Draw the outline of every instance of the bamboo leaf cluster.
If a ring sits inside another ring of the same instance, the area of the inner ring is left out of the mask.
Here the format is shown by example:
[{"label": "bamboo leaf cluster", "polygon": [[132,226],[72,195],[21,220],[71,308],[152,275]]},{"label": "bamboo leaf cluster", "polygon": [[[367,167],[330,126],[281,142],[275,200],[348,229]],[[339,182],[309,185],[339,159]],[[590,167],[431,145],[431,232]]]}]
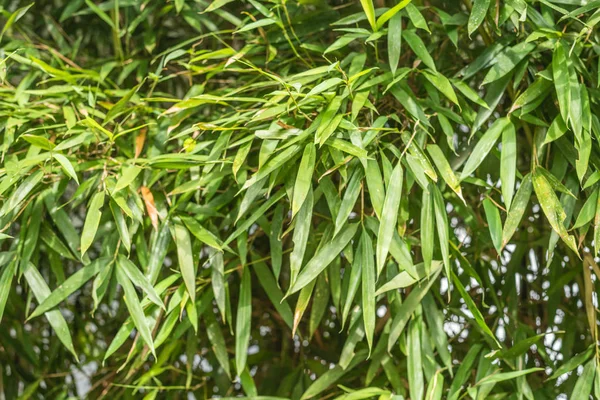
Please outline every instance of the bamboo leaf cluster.
[{"label": "bamboo leaf cluster", "polygon": [[0,398],[128,398],[381,399],[600,399],[600,356],[598,345],[598,310],[600,225],[600,1],[568,0],[177,0],[166,2],[151,0],[1,2],[0,70]]}]

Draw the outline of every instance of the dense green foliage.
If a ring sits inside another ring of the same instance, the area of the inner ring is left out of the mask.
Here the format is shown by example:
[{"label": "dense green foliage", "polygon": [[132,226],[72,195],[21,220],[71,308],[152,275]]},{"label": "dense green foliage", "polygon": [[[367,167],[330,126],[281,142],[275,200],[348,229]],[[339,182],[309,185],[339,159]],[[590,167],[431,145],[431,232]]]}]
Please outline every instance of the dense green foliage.
[{"label": "dense green foliage", "polygon": [[511,399],[600,398],[600,371],[597,322],[600,232],[600,68],[600,1],[574,0],[237,0],[107,0],[42,0],[35,2],[0,1],[3,22],[0,43],[0,398],[187,398],[272,396],[284,398]]}]

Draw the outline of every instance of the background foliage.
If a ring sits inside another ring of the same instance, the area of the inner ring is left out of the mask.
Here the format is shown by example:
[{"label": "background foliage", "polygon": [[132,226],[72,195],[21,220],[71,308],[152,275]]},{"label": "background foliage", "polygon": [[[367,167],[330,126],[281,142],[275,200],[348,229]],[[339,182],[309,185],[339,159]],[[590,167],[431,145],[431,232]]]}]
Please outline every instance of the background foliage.
[{"label": "background foliage", "polygon": [[35,2],[2,1],[0,116],[0,393],[6,398],[205,398],[213,396],[273,396],[295,399],[321,398],[498,399],[600,398],[597,326],[600,226],[599,102],[600,2],[580,0],[474,0],[248,1],[56,0]]}]

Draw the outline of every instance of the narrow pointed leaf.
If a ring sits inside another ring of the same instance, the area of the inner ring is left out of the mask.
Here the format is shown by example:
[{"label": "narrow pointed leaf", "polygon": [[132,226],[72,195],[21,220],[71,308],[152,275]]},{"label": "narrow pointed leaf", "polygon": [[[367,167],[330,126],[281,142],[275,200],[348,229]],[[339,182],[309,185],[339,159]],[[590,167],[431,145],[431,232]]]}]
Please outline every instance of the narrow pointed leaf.
[{"label": "narrow pointed leaf", "polygon": [[251,301],[252,297],[251,286],[251,278],[249,268],[244,268],[242,275],[236,320],[236,329],[235,354],[236,368],[238,376],[241,376],[246,366],[249,345],[252,307]]},{"label": "narrow pointed leaf", "polygon": [[402,188],[403,170],[399,161],[394,168],[390,180],[386,194],[382,212],[382,219],[380,223],[377,238],[376,254],[377,264],[377,278],[381,274],[391,245],[393,234],[396,228],[397,218],[399,210]]}]

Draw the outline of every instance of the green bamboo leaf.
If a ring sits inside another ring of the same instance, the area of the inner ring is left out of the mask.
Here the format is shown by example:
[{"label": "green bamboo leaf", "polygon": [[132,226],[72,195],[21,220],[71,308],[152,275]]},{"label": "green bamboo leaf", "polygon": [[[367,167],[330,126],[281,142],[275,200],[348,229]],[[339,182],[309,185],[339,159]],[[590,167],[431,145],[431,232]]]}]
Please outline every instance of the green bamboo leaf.
[{"label": "green bamboo leaf", "polygon": [[433,274],[426,282],[423,282],[412,290],[400,307],[393,318],[387,347],[388,351],[390,351],[396,343],[406,325],[423,298],[427,293],[439,275],[439,271]]},{"label": "green bamboo leaf", "polygon": [[[42,199],[38,199],[25,210],[25,222],[27,226],[26,230],[22,230],[21,234],[25,233],[25,237],[23,241],[22,249],[19,262],[22,270],[28,265],[35,253],[35,250],[38,245],[38,241],[40,237],[40,227],[42,222],[44,209]],[[73,258],[69,251],[54,234],[52,239],[56,238],[57,243],[60,243],[61,248],[60,249],[72,259]],[[59,246],[52,247],[59,255]],[[48,229],[44,229],[45,233]],[[45,241],[43,237],[41,241]]]},{"label": "green bamboo leaf", "polygon": [[504,202],[508,210],[510,208],[514,191],[516,173],[517,151],[515,129],[513,124],[510,124],[502,133],[502,143],[501,162],[500,175],[502,194]]},{"label": "green bamboo leaf", "polygon": [[306,145],[299,167],[294,188],[294,193],[292,201],[292,218],[294,218],[304,203],[312,184],[312,177],[315,164],[316,154],[316,147],[310,143]]},{"label": "green bamboo leaf", "polygon": [[361,4],[362,7],[366,15],[370,25],[373,31],[374,32],[378,31],[378,26],[376,20],[375,10],[374,8],[373,1],[371,0],[360,0]]},{"label": "green bamboo leaf", "polygon": [[59,153],[54,153],[53,156],[59,163],[67,175],[77,182],[75,183],[79,184],[79,181],[77,175],[73,166],[71,162],[63,155]]},{"label": "green bamboo leaf", "polygon": [[580,228],[591,221],[597,213],[597,208],[598,196],[600,189],[595,189],[591,194],[586,201],[582,207],[577,217],[575,224],[573,225],[573,229]]},{"label": "green bamboo leaf", "polygon": [[526,210],[533,189],[531,177],[531,174],[527,174],[523,179],[512,203],[505,222],[502,233],[502,248],[504,248],[511,238],[518,227]]},{"label": "green bamboo leaf", "polygon": [[597,399],[600,395],[600,366],[597,362],[596,365],[596,372],[594,380],[594,392],[593,394]]},{"label": "green bamboo leaf", "polygon": [[412,30],[405,30],[403,33],[403,37],[406,41],[417,57],[428,67],[434,71],[437,71],[434,61],[420,37]]},{"label": "green bamboo leaf", "polygon": [[466,83],[462,81],[455,79],[451,79],[451,84],[455,87],[468,99],[478,105],[484,108],[489,110],[488,104]]},{"label": "green bamboo leaf", "polygon": [[129,186],[136,178],[142,170],[142,168],[138,166],[134,165],[130,165],[123,168],[120,176],[113,190],[112,191],[112,195],[114,195],[121,190]]},{"label": "green bamboo leaf", "polygon": [[591,10],[597,9],[600,5],[600,1],[596,0],[597,1],[592,1],[586,4],[581,7],[579,7],[568,13],[562,16],[558,21],[559,23],[567,19],[575,18],[579,15],[583,14]]},{"label": "green bamboo leaf", "polygon": [[224,242],[223,245],[226,246],[243,233],[255,223],[257,219],[264,215],[264,214],[269,208],[283,197],[284,197],[286,193],[284,189],[280,189],[277,193],[273,194],[269,199],[256,209],[256,211],[241,224],[238,227]]},{"label": "green bamboo leaf", "polygon": [[474,0],[469,18],[468,23],[468,35],[471,36],[474,31],[476,31],[484,20],[490,6],[491,0]]},{"label": "green bamboo leaf", "polygon": [[[65,397],[54,378],[77,367],[73,349],[81,347],[90,360],[102,353],[103,369],[85,371],[94,383],[109,376],[112,385],[91,387],[89,395],[159,398],[169,390],[192,392],[218,385],[216,395],[279,400],[271,397],[356,399],[383,397],[464,399],[557,397],[600,397],[600,365],[594,357],[597,313],[593,296],[600,269],[594,258],[600,250],[600,184],[598,103],[600,0],[468,1],[458,7],[447,1],[364,1],[325,8],[322,0],[275,2],[252,0],[145,2],[132,13],[130,1],[53,1],[52,19],[46,6],[6,3],[3,9],[0,120],[0,358],[19,361],[4,381],[3,397]],[[543,371],[527,373],[540,367],[562,381],[540,386]],[[547,351],[558,340],[562,346],[557,357]],[[570,328],[559,332],[548,321]],[[572,257],[581,248],[583,264]]]},{"label": "green bamboo leaf", "polygon": [[136,94],[140,87],[142,86],[143,82],[130,89],[114,106],[112,106],[109,110],[104,119],[103,124],[104,126],[111,121],[120,114],[125,111],[127,105],[130,101],[132,97]]},{"label": "green bamboo leaf", "polygon": [[549,381],[553,380],[573,370],[583,364],[593,355],[595,350],[593,346],[589,346],[585,351],[580,353],[573,356],[563,364],[555,370],[551,376],[546,380]]},{"label": "green bamboo leaf", "polygon": [[355,223],[347,225],[346,229],[340,234],[336,236],[330,241],[324,244],[317,252],[300,273],[297,279],[288,291],[287,296],[298,291],[313,281],[342,251],[354,236],[358,228],[359,224]]},{"label": "green bamboo leaf", "polygon": [[377,238],[376,254],[377,264],[377,277],[379,277],[384,266],[391,245],[393,234],[396,228],[398,214],[402,190],[403,170],[399,161],[394,168],[391,176],[384,202],[382,214],[383,218],[380,223]]},{"label": "green bamboo leaf", "polygon": [[156,232],[152,241],[151,242],[151,247],[146,275],[153,285],[156,281],[160,272],[160,268],[166,256],[166,254],[169,244],[171,235],[170,234],[170,220],[165,220],[158,231]]},{"label": "green bamboo leaf", "polygon": [[489,375],[484,378],[478,382],[478,385],[481,385],[501,382],[503,381],[515,379],[515,378],[539,371],[543,371],[543,368],[531,368],[524,370],[516,371],[500,373]]},{"label": "green bamboo leaf", "polygon": [[81,256],[83,257],[92,244],[96,235],[99,226],[102,213],[101,210],[104,204],[104,198],[105,196],[104,191],[98,191],[92,198],[90,202],[81,236]]},{"label": "green bamboo leaf", "polygon": [[292,239],[294,246],[290,256],[290,268],[291,276],[290,281],[292,285],[295,282],[303,262],[305,254],[311,226],[314,199],[312,187],[309,187],[307,195],[298,213]]},{"label": "green bamboo leaf", "polygon": [[[336,400],[359,400],[371,398],[375,396],[379,396],[379,398],[387,398],[393,396],[389,391],[374,387],[369,387],[371,388],[367,388],[351,391],[344,395],[337,397]],[[346,390],[349,388],[343,388]]]},{"label": "green bamboo leaf", "polygon": [[156,358],[152,335],[148,326],[145,315],[134,288],[124,269],[116,268],[116,272],[117,280],[123,288],[124,294],[124,300],[133,322],[143,340],[149,347]]},{"label": "green bamboo leaf", "polygon": [[600,201],[597,201],[594,222],[594,254],[598,254],[598,253],[600,246],[600,207],[597,206],[600,202]]},{"label": "green bamboo leaf", "polygon": [[103,268],[98,272],[92,284],[92,295],[93,303],[92,315],[94,314],[107,291],[110,283],[113,272],[113,268],[114,262],[111,262]]},{"label": "green bamboo leaf", "polygon": [[553,79],[559,105],[560,113],[564,122],[569,121],[570,90],[569,87],[569,76],[567,58],[565,50],[562,44],[558,41],[553,53],[552,63]]},{"label": "green bamboo leaf", "polygon": [[[362,274],[363,248],[360,244],[355,253],[350,272],[346,294],[342,311],[342,328],[345,327],[346,321],[351,309],[354,305],[353,302],[362,280]],[[374,296],[378,296],[377,292]]]},{"label": "green bamboo leaf", "polygon": [[440,250],[447,277],[450,275],[451,266],[450,261],[450,252],[449,248],[450,238],[450,231],[447,210],[443,196],[441,192],[437,186],[431,184],[431,192],[439,242]]},{"label": "green bamboo leaf", "polygon": [[[336,309],[341,309],[342,287],[342,262],[341,258],[336,258],[330,265],[327,269],[327,276],[330,289],[331,296],[332,302]],[[349,261],[353,261],[354,257],[349,247],[347,247],[344,252],[344,256],[345,255]]]},{"label": "green bamboo leaf", "polygon": [[364,227],[359,244],[362,248],[361,254],[362,260],[360,260],[362,275],[362,280],[361,284],[362,290],[362,302],[364,327],[370,353],[373,345],[373,338],[375,326],[376,298],[374,294],[375,290],[375,283],[376,275],[372,240]]},{"label": "green bamboo leaf", "polygon": [[182,223],[175,223],[173,226],[173,238],[177,247],[177,257],[180,270],[188,293],[193,304],[195,302],[196,286],[196,266],[193,260],[191,239],[188,231]]},{"label": "green bamboo leaf", "polygon": [[390,82],[388,84],[385,89],[383,93],[385,94],[386,93],[393,87],[397,84],[405,80],[407,76],[413,70],[410,68],[404,67],[397,70],[394,79]]},{"label": "green bamboo leaf", "polygon": [[277,154],[271,158],[260,168],[258,172],[245,182],[242,189],[246,189],[265,178],[274,171],[280,168],[284,163],[289,162],[291,158],[295,156],[301,148],[299,144],[294,144],[282,150]]},{"label": "green bamboo leaf", "polygon": [[310,314],[309,321],[308,338],[311,339],[321,323],[329,302],[330,293],[330,289],[324,274],[320,274],[316,279],[316,283],[312,297],[311,313]]},{"label": "green bamboo leaf", "polygon": [[552,86],[552,82],[544,77],[540,77],[520,95],[514,102],[509,112],[513,112],[518,109],[522,107],[531,103],[543,100],[549,93]]},{"label": "green bamboo leaf", "polygon": [[497,252],[500,253],[502,246],[502,225],[499,210],[489,198],[485,198],[483,202],[484,209],[489,230],[492,241]]},{"label": "green bamboo leaf", "polygon": [[68,106],[64,106],[62,109],[63,113],[63,117],[64,117],[67,128],[70,129],[77,124],[77,119],[72,107]]},{"label": "green bamboo leaf", "polygon": [[421,345],[421,327],[422,319],[419,317],[415,317],[408,326],[406,347],[407,353],[407,372],[409,384],[410,398],[413,399],[422,399],[423,397],[425,384],[423,370],[423,361]]},{"label": "green bamboo leaf", "polygon": [[114,21],[98,6],[90,0],[85,0],[86,5],[99,17],[104,21],[113,29],[115,29]]},{"label": "green bamboo leaf", "polygon": [[438,72],[425,69],[426,70],[422,70],[422,73],[429,82],[445,96],[456,105],[459,105],[458,99],[450,82],[447,78]]},{"label": "green bamboo leaf", "polygon": [[315,143],[317,143],[321,146],[331,137],[342,121],[344,115],[338,112],[345,97],[344,95],[340,95],[333,98],[326,108],[319,117],[321,118],[320,123],[315,134]]},{"label": "green bamboo leaf", "polygon": [[250,137],[250,140],[240,146],[233,161],[232,171],[234,176],[237,182],[239,170],[241,169],[245,162],[251,150],[253,142],[253,137]]},{"label": "green bamboo leaf", "polygon": [[427,31],[429,33],[431,33],[428,26],[427,22],[423,16],[420,11],[414,3],[409,3],[406,7],[406,11],[412,24],[417,28]]},{"label": "green bamboo leaf", "polygon": [[293,327],[293,315],[290,307],[287,301],[283,300],[284,295],[278,285],[273,274],[269,269],[264,262],[257,262],[253,264],[253,269],[256,274],[259,281],[269,299],[278,312],[281,317],[290,328],[291,330]]},{"label": "green bamboo leaf", "polygon": [[592,143],[591,136],[588,131],[584,131],[577,147],[578,153],[578,157],[575,161],[576,172],[580,182],[582,182],[585,177],[588,170],[589,163],[592,147]]},{"label": "green bamboo leaf", "polygon": [[592,360],[587,362],[583,369],[582,373],[577,380],[571,394],[571,398],[576,399],[589,399],[592,391],[592,388],[596,371],[596,365],[597,361]]},{"label": "green bamboo leaf", "polygon": [[408,132],[403,132],[401,135],[402,140],[408,147],[409,155],[413,155],[414,159],[420,166],[423,171],[433,182],[437,182],[437,175],[433,167],[421,147],[417,145],[415,141],[411,139],[411,135],[408,134]]},{"label": "green bamboo leaf", "polygon": [[361,34],[347,34],[340,37],[327,48],[323,53],[323,54],[327,54],[343,48],[357,39],[364,36]]},{"label": "green bamboo leaf", "polygon": [[431,270],[426,270],[424,263],[415,264],[415,274],[413,275],[407,271],[403,271],[398,274],[379,288],[375,293],[375,297],[388,291],[408,287],[425,278],[437,273],[443,265],[443,263],[436,260],[432,262]]},{"label": "green bamboo leaf", "polygon": [[[485,76],[481,85],[485,85],[489,83],[494,82],[502,78],[507,76],[510,72],[514,71],[518,64],[520,62],[532,52],[536,47],[536,45],[532,43],[522,42],[501,52],[497,57],[496,61]],[[486,101],[489,105],[491,103]]]},{"label": "green bamboo leaf", "polygon": [[[403,269],[411,270],[413,263],[409,248],[405,241],[402,239],[397,231],[394,231],[392,237],[389,249],[390,254]],[[380,225],[377,220],[373,217],[366,217],[366,224],[369,229],[374,235],[378,234]]]},{"label": "green bamboo leaf", "polygon": [[464,203],[465,201],[462,194],[462,190],[460,186],[460,182],[456,176],[449,163],[439,146],[432,144],[427,145],[427,150],[431,157],[440,174],[446,183],[458,196]]},{"label": "green bamboo leaf", "polygon": [[[336,87],[344,81],[340,78],[331,78],[324,81],[317,85],[307,93],[303,101],[311,100],[316,95]],[[307,145],[305,149],[305,155],[310,146],[311,145]],[[312,149],[314,151],[314,145]]]},{"label": "green bamboo leaf", "polygon": [[503,349],[485,356],[487,357],[500,358],[508,360],[515,358],[525,353],[530,350],[530,348],[540,340],[545,337],[546,333],[542,334],[536,335],[522,340],[514,344],[512,347]]},{"label": "green bamboo leaf", "polygon": [[219,363],[227,375],[231,380],[231,374],[230,370],[229,357],[227,351],[225,339],[212,310],[207,308],[203,314],[206,322],[206,326],[207,336],[211,344],[213,352]]},{"label": "green bamboo leaf", "polygon": [[502,118],[495,121],[489,129],[484,134],[480,139],[472,151],[462,171],[460,179],[462,181],[467,177],[472,174],[483,161],[490,151],[504,130],[508,128],[511,124],[509,118]]},{"label": "green bamboo leaf", "polygon": [[363,159],[367,157],[367,152],[361,148],[350,143],[344,140],[336,138],[329,138],[326,143],[327,145],[332,147],[343,152],[354,156],[355,157]]},{"label": "green bamboo leaf", "polygon": [[427,126],[431,126],[431,125],[423,109],[416,100],[412,92],[408,86],[403,82],[398,83],[400,84],[394,85],[391,89],[391,93],[409,113],[410,113],[414,120]]},{"label": "green bamboo leaf", "polygon": [[23,17],[26,13],[35,3],[32,2],[32,3],[26,6],[19,8],[13,12],[5,23],[0,34],[0,41],[1,41],[4,35],[11,27],[16,22]]},{"label": "green bamboo leaf", "polygon": [[299,294],[298,298],[294,312],[294,319],[293,324],[292,335],[295,335],[297,329],[299,324],[310,301],[313,290],[316,283],[316,279],[315,279],[309,283],[309,284],[302,288]]},{"label": "green bamboo leaf", "polygon": [[0,276],[0,323],[2,320],[2,318],[7,301],[9,295],[13,277],[15,275],[17,268],[17,264],[16,260],[14,260],[5,265]]},{"label": "green bamboo leaf", "polygon": [[300,400],[307,400],[318,395],[334,384],[359,364],[367,358],[367,350],[356,352],[349,365],[345,368],[337,365],[327,371],[313,382],[307,389],[302,396]]},{"label": "green bamboo leaf", "polygon": [[428,191],[429,183],[427,176],[423,167],[423,164],[419,162],[419,159],[411,154],[405,154],[406,164],[408,168],[407,170],[417,183],[422,189],[424,191]]},{"label": "green bamboo leaf", "polygon": [[549,143],[558,139],[566,133],[568,129],[561,116],[557,115],[550,126],[544,140],[544,144]]},{"label": "green bamboo leaf", "polygon": [[585,86],[582,88],[579,82],[579,78],[573,62],[571,58],[568,58],[567,61],[569,77],[570,102],[569,105],[569,117],[568,122],[576,138],[580,140],[582,139],[583,120],[583,108],[585,93]]},{"label": "green bamboo leaf", "polygon": [[100,271],[105,268],[108,268],[111,261],[110,258],[103,257],[95,260],[77,271],[61,284],[47,297],[37,307],[27,319],[31,319],[41,315],[47,312],[59,304],[63,301],[87,282]]},{"label": "green bamboo leaf", "polygon": [[252,306],[251,302],[252,298],[251,285],[251,279],[250,272],[247,267],[243,269],[240,290],[236,320],[235,333],[235,355],[236,369],[238,376],[241,376],[246,366],[248,351],[250,336]]},{"label": "green bamboo leaf", "polygon": [[[50,289],[35,265],[30,262],[23,272],[23,274],[36,300],[41,304],[51,293]],[[63,344],[74,356],[77,360],[78,358],[73,346],[72,340],[67,323],[59,310],[53,310],[45,313],[45,315],[56,334],[59,339]]]},{"label": "green bamboo leaf", "polygon": [[180,215],[179,217],[191,233],[201,242],[219,251],[222,251],[223,246],[219,238],[210,231],[206,229],[198,222],[194,219],[188,216]]},{"label": "green bamboo leaf", "polygon": [[425,268],[427,271],[431,270],[433,257],[434,243],[434,228],[435,222],[434,203],[432,194],[428,191],[423,191],[422,195],[420,221],[420,233],[421,251]]},{"label": "green bamboo leaf", "polygon": [[234,0],[216,0],[210,4],[203,12],[204,13],[211,12],[216,10],[233,1]]},{"label": "green bamboo leaf", "polygon": [[383,207],[385,200],[385,191],[382,177],[378,162],[375,160],[367,160],[365,172],[365,180],[371,202],[378,217],[381,221],[383,211]]},{"label": "green bamboo leaf", "polygon": [[480,343],[476,343],[472,346],[471,346],[459,367],[454,379],[451,384],[448,395],[448,400],[454,400],[458,399],[460,394],[460,390],[462,386],[468,379],[471,374],[471,369],[479,353],[482,349],[483,345]]},{"label": "green bamboo leaf", "polygon": [[282,262],[282,241],[280,237],[282,232],[284,215],[283,204],[279,203],[276,207],[272,218],[269,235],[269,241],[271,260],[271,264],[276,280],[278,280],[280,274]]},{"label": "green bamboo leaf", "polygon": [[485,335],[499,348],[501,347],[498,341],[490,329],[487,325],[483,316],[475,303],[464,287],[462,283],[455,273],[452,273],[452,280],[459,293],[461,297],[464,301],[474,318],[478,326]]},{"label": "green bamboo leaf", "polygon": [[356,168],[349,181],[341,203],[339,207],[337,216],[335,222],[334,236],[338,234],[345,225],[355,205],[361,190],[362,186],[363,172],[362,168]]},{"label": "green bamboo leaf", "polygon": [[452,358],[448,349],[448,338],[443,328],[444,320],[444,314],[436,307],[434,298],[431,294],[427,294],[422,301],[423,311],[434,343],[440,357],[446,367],[449,371],[451,376],[453,376],[452,362]]},{"label": "green bamboo leaf", "polygon": [[28,177],[16,188],[0,210],[0,218],[12,211],[16,209],[27,197],[31,192],[43,178],[44,174],[42,170],[38,170],[32,174]]},{"label": "green bamboo leaf", "polygon": [[42,228],[39,236],[42,240],[45,243],[49,246],[58,254],[62,257],[72,260],[77,260],[77,258],[72,254],[70,250],[60,239],[48,226],[44,224]]},{"label": "green bamboo leaf", "polygon": [[209,251],[209,259],[211,266],[211,276],[212,288],[217,306],[221,314],[222,320],[225,321],[227,312],[226,305],[226,284],[224,272],[224,266],[223,253],[215,251]]},{"label": "green bamboo leaf", "polygon": [[[387,43],[388,45],[388,62],[393,75],[395,74],[397,69],[401,53],[402,25],[402,17],[400,13],[396,13],[390,20],[388,27]],[[379,25],[383,15],[377,19],[377,23],[380,29]],[[404,0],[407,5],[412,0]]]},{"label": "green bamboo leaf", "polygon": [[365,105],[368,104],[369,90],[362,90],[355,94],[352,104],[351,122],[354,122],[358,116],[358,115]]},{"label": "green bamboo leaf", "polygon": [[237,33],[237,34],[248,31],[258,28],[275,24],[277,22],[275,19],[271,18],[265,18],[245,25],[241,28],[234,32]]},{"label": "green bamboo leaf", "polygon": [[[401,0],[393,7],[386,11],[381,15],[377,19],[376,24],[378,29],[382,28],[388,20],[392,20],[400,15],[399,12],[400,11],[409,4],[413,0]],[[389,29],[391,29],[393,22],[390,22]]]},{"label": "green bamboo leaf", "polygon": [[511,76],[510,73],[491,83],[487,89],[484,98],[484,100],[488,107],[481,107],[476,116],[471,129],[470,140],[474,136],[492,115],[495,109],[503,98]]},{"label": "green bamboo leaf", "polygon": [[137,267],[136,265],[132,263],[129,259],[122,255],[118,255],[117,262],[118,267],[122,269],[133,284],[143,290],[151,301],[160,307],[164,309],[164,305],[162,301],[152,285]]},{"label": "green bamboo leaf", "polygon": [[129,254],[131,250],[131,240],[125,217],[115,201],[112,199],[110,199],[109,204],[110,209],[122,242],[124,246]]},{"label": "green bamboo leaf", "polygon": [[437,370],[432,378],[429,383],[425,397],[426,400],[441,400],[443,392],[444,386],[444,377],[439,369]]}]

